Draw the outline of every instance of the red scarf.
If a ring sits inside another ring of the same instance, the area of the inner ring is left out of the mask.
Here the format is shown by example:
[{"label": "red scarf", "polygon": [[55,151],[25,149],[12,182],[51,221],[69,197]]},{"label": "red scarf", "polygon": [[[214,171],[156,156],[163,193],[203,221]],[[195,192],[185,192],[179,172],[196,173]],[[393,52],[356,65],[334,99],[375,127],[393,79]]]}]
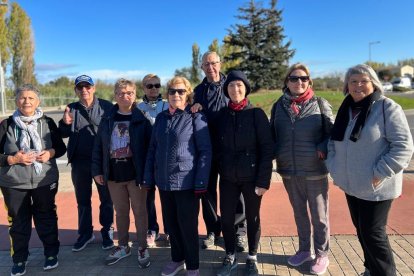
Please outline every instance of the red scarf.
[{"label": "red scarf", "polygon": [[245,98],[239,103],[234,103],[231,101],[229,101],[228,107],[231,109],[235,111],[239,111],[243,109],[247,106],[248,102],[247,98]]},{"label": "red scarf", "polygon": [[297,103],[302,103],[307,100],[311,99],[314,95],[313,89],[309,87],[305,92],[298,97],[297,98],[291,97],[291,104],[290,106],[292,110],[295,115],[298,115],[300,111],[297,105]]}]

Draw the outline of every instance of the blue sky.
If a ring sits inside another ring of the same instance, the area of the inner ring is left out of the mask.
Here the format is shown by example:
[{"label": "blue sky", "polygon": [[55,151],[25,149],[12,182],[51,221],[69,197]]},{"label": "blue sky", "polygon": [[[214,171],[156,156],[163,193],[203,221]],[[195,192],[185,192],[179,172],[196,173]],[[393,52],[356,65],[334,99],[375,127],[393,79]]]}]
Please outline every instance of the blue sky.
[{"label": "blue sky", "polygon": [[[230,27],[238,22],[235,17],[238,7],[245,5],[249,0],[175,0],[130,1],[82,0],[20,0],[17,1],[31,18],[35,41],[35,51],[36,73],[38,80],[43,83],[61,76],[75,77],[80,74],[86,73],[93,77],[111,82],[120,77],[140,79],[147,73],[156,73],[165,81],[173,76],[175,69],[191,65],[191,46],[195,42],[200,46],[201,52],[205,52],[212,41],[217,38],[221,41]],[[367,61],[369,54],[369,42],[381,41],[371,46],[371,56],[373,61],[395,63],[399,60],[414,57],[413,13],[414,7],[414,0],[335,0],[278,0],[277,8],[282,9],[284,33],[297,53],[290,62],[305,62],[310,68],[313,77],[342,73],[350,66]]]}]

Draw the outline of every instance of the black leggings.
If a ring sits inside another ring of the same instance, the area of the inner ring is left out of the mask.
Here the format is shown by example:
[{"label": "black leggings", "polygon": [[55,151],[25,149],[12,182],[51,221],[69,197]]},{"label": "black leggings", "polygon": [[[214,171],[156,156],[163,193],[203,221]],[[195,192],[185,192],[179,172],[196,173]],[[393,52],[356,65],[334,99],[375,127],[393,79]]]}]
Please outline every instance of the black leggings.
[{"label": "black leggings", "polygon": [[224,180],[220,180],[220,205],[222,228],[226,251],[227,254],[234,254],[235,250],[236,237],[236,233],[234,225],[237,207],[240,198],[240,194],[243,194],[245,205],[245,212],[247,224],[247,234],[249,250],[249,255],[256,255],[261,232],[260,219],[260,206],[262,197],[256,195],[254,182],[231,182]]}]

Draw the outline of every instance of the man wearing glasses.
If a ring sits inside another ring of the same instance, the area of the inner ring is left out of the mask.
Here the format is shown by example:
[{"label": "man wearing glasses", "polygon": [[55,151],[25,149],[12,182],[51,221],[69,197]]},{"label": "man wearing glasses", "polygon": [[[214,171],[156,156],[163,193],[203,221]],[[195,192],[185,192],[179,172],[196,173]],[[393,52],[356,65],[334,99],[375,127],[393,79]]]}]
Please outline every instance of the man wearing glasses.
[{"label": "man wearing glasses", "polygon": [[[77,252],[82,250],[91,242],[96,238],[93,233],[91,200],[92,192],[91,159],[94,140],[101,118],[107,114],[112,106],[111,102],[101,99],[95,98],[95,87],[92,78],[86,75],[76,77],[74,90],[80,101],[71,103],[67,106],[64,112],[63,117],[59,122],[59,128],[64,139],[69,137],[67,151],[68,163],[71,163],[72,170],[71,174],[75,192],[78,208],[78,232],[79,236],[71,251]],[[106,185],[96,185],[101,203],[100,208],[99,220],[102,227],[101,231],[102,239],[102,248],[106,250],[114,247],[113,238],[113,205]]]},{"label": "man wearing glasses", "polygon": [[[217,115],[220,110],[228,105],[229,99],[223,94],[223,85],[227,77],[221,71],[221,63],[219,55],[213,51],[209,51],[203,54],[201,68],[206,76],[203,80],[194,90],[194,104],[191,109],[192,112],[203,111],[207,117],[210,133],[212,133],[212,129],[217,119]],[[215,242],[219,236],[221,231],[221,223],[220,218],[217,213],[217,191],[218,169],[218,160],[216,160],[214,152],[215,148],[213,142],[213,154],[209,179],[207,195],[202,197],[203,218],[205,222],[207,230],[207,238],[203,241],[202,248],[205,249],[214,246]],[[244,212],[244,201],[242,195],[237,208],[236,220],[235,224],[237,228],[237,240],[236,247],[239,252],[244,251],[247,246],[246,235],[246,228]]]}]

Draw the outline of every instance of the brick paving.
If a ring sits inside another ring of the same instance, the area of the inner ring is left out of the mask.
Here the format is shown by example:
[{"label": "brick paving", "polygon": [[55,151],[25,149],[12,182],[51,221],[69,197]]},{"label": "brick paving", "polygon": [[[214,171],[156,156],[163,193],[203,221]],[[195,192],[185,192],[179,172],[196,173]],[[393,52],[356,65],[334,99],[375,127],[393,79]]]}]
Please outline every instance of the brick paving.
[{"label": "brick paving", "polygon": [[[150,249],[152,265],[144,270],[138,268],[136,249],[132,255],[112,266],[104,266],[103,260],[108,252],[102,250],[99,243],[91,244],[83,251],[74,253],[69,246],[62,247],[59,256],[59,268],[48,272],[43,272],[42,265],[44,260],[42,248],[31,248],[27,270],[27,275],[159,275],[164,264],[169,261],[169,248],[163,245],[161,240],[156,248]],[[294,253],[299,245],[296,237],[261,237],[258,255],[259,263],[258,267],[260,275],[309,275],[310,263],[306,263],[297,268],[290,267],[287,263],[288,256]],[[326,275],[360,275],[364,270],[361,249],[355,235],[337,235],[331,237],[330,257],[330,264]],[[394,252],[395,261],[397,265],[398,275],[414,275],[414,235],[390,235],[389,239]],[[224,254],[223,247],[223,240],[220,239],[214,249],[200,250],[200,275],[215,275],[216,269],[220,267],[222,258]],[[7,251],[0,251],[0,275],[10,275],[10,259]],[[244,263],[247,253],[240,253],[237,255],[239,266],[231,275],[244,275]],[[179,275],[185,275],[182,271]]]}]

